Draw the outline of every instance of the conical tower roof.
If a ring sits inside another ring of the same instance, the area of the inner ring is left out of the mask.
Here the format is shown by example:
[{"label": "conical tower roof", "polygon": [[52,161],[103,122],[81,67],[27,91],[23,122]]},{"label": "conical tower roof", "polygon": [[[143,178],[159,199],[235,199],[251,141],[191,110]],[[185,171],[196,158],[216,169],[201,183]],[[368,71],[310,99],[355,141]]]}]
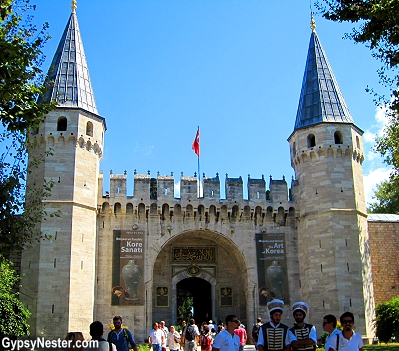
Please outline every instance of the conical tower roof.
[{"label": "conical tower roof", "polygon": [[312,21],[312,32],[310,40],[305,70],[295,125],[294,130],[324,122],[345,123],[354,123],[351,115],[345,101],[321,43],[315,30],[314,21]]},{"label": "conical tower roof", "polygon": [[56,101],[58,107],[78,107],[98,115],[97,109],[90,78],[77,18],[75,10],[77,6],[72,6],[72,12],[69,19],[51,64],[46,80],[50,87],[42,98],[45,101]]}]

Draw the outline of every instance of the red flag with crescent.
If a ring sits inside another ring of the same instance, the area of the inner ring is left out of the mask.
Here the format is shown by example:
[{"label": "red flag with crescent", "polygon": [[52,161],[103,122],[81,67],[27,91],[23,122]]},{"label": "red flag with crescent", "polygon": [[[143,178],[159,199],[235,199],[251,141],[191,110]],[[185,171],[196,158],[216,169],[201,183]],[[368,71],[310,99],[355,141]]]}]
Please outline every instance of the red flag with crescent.
[{"label": "red flag with crescent", "polygon": [[197,155],[199,159],[200,156],[200,131],[198,127],[198,129],[195,138],[192,144],[192,148]]}]

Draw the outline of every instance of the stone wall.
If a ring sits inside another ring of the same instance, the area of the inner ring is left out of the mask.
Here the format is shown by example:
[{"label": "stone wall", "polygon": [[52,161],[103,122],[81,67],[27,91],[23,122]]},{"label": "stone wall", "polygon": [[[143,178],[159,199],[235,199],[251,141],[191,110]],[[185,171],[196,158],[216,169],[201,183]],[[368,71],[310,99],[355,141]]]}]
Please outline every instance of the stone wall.
[{"label": "stone wall", "polygon": [[399,215],[370,215],[368,219],[368,226],[372,267],[374,291],[374,297],[376,305],[381,302],[385,302],[398,295],[399,295],[399,267],[397,263],[399,260],[399,243],[398,239],[399,231]]}]

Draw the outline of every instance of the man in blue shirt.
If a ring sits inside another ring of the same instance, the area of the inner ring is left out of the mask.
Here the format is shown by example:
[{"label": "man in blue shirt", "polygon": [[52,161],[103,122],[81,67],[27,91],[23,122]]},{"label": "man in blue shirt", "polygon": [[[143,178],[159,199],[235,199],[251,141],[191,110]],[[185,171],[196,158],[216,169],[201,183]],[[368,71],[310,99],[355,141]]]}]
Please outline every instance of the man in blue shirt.
[{"label": "man in blue shirt", "polygon": [[111,341],[116,347],[118,351],[129,351],[129,342],[134,351],[138,351],[137,346],[134,340],[132,333],[126,328],[122,327],[122,316],[116,316],[113,318],[114,330],[110,331],[108,335],[107,341]]}]

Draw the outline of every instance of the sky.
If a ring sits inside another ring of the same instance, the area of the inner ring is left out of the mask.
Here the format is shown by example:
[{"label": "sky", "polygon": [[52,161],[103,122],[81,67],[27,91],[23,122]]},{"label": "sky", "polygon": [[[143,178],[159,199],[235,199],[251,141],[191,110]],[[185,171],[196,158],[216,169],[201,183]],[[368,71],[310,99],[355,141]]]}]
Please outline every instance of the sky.
[{"label": "sky", "polygon": [[[264,175],[269,188],[269,176],[276,180],[285,177],[289,186],[294,173],[290,160],[288,137],[293,132],[311,31],[310,26],[310,0],[111,0],[77,0],[77,15],[94,93],[99,114],[106,119],[107,128],[101,166],[105,180],[103,192],[109,189],[109,173],[120,174],[127,170],[128,180],[128,195],[133,195],[133,171],[145,175],[149,170],[152,176],[174,174],[177,187],[182,171],[185,176],[193,176],[198,169],[197,157],[191,147],[199,125],[201,135],[200,173],[212,178],[219,172],[223,194],[225,177],[243,177],[245,199],[247,177],[260,178]],[[367,85],[383,93],[376,71],[380,66],[365,46],[343,38],[344,34],[351,31],[352,25],[328,21],[315,13],[316,29],[356,125],[364,131],[365,159],[363,165],[366,199],[369,203],[376,184],[389,176],[389,170],[382,162],[381,156],[372,151],[375,135],[381,135],[385,120],[382,110],[376,107],[370,94],[366,92]],[[47,71],[71,12],[71,0],[30,0],[37,5],[33,21],[38,24],[49,22],[48,32],[52,37],[43,50],[46,60],[42,69]]]}]

